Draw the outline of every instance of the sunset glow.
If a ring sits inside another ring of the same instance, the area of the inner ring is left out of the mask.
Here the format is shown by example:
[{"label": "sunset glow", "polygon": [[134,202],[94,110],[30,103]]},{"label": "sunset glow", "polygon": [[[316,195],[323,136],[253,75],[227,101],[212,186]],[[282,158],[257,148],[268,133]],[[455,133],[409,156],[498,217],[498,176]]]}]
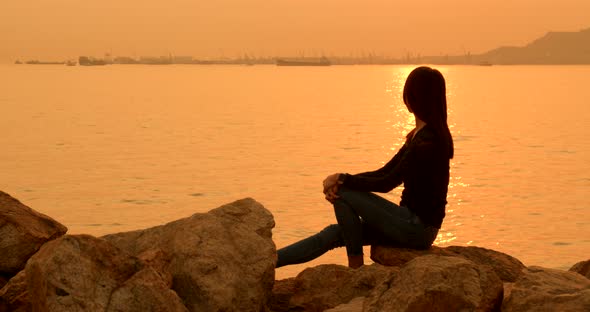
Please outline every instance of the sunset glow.
[{"label": "sunset glow", "polygon": [[408,55],[435,55],[479,53],[504,45],[523,45],[550,31],[577,31],[590,26],[590,2],[585,0],[563,0],[475,1],[461,0],[443,1],[429,0],[416,2],[375,0],[363,1],[306,0],[298,1],[227,0],[209,1],[170,0],[124,1],[106,0],[102,1],[43,0],[39,1],[4,1],[0,6],[0,62],[10,62],[16,58],[63,59],[86,55],[102,56],[106,53],[134,56],[187,55],[198,57],[234,57],[246,54],[257,56],[296,55],[360,55],[372,53],[397,57]]}]

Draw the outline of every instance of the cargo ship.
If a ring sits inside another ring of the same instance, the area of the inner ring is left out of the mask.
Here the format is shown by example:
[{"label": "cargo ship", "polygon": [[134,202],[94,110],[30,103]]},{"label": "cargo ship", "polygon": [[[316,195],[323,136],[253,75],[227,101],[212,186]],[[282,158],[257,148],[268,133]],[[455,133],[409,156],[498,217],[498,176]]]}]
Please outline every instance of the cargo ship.
[{"label": "cargo ship", "polygon": [[65,62],[55,61],[45,61],[33,60],[29,60],[31,61],[27,61],[26,64],[33,65],[61,65],[65,64]]},{"label": "cargo ship", "polygon": [[80,56],[78,60],[78,64],[81,66],[98,66],[105,65],[108,63],[103,59],[97,59],[89,57],[84,56]]},{"label": "cargo ship", "polygon": [[325,57],[322,57],[318,59],[277,59],[276,61],[276,65],[279,66],[330,66],[331,62]]}]

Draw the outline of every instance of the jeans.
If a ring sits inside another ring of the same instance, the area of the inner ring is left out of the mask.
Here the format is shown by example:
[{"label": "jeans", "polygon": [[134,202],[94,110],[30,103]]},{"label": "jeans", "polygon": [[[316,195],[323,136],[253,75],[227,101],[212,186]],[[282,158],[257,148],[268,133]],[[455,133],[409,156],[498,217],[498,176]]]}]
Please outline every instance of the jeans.
[{"label": "jeans", "polygon": [[397,205],[373,193],[356,191],[341,187],[338,192],[339,198],[334,201],[334,210],[338,224],[330,225],[318,233],[277,251],[278,255],[277,267],[293,264],[303,263],[315,259],[333,248],[346,246],[348,256],[363,255],[362,245],[380,244],[419,249],[428,249],[438,234],[437,228],[423,224],[417,215],[405,207]]}]

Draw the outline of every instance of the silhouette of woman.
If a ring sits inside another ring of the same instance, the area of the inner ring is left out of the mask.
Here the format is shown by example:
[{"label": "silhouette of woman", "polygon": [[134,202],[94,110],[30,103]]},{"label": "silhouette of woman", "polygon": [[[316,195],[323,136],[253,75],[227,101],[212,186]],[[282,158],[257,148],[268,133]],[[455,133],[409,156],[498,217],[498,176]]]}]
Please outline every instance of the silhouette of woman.
[{"label": "silhouette of woman", "polygon": [[[328,176],[323,182],[323,190],[326,200],[333,204],[337,224],[330,225],[317,234],[278,250],[277,267],[307,262],[320,256],[333,248],[345,246],[347,251],[349,268],[358,268],[364,264],[362,245],[385,244],[420,249],[429,248],[437,236],[444,218],[449,179],[449,164],[454,152],[453,140],[448,127],[447,118],[446,90],[444,77],[438,70],[423,66],[414,69],[407,78],[403,92],[403,100],[407,108],[415,117],[415,128],[407,134],[405,143],[391,160],[378,170],[356,174],[338,173]],[[377,192],[386,193],[403,184],[404,188],[399,206],[373,193]]]}]

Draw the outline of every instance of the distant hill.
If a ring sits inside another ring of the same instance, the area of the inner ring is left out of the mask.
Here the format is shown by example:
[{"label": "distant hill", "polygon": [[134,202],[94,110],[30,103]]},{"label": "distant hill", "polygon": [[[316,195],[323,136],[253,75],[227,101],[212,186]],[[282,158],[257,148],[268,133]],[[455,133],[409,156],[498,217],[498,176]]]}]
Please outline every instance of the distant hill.
[{"label": "distant hill", "polygon": [[575,32],[550,32],[523,47],[501,47],[479,55],[472,56],[472,61],[477,62],[488,62],[494,64],[590,64],[590,28]]},{"label": "distant hill", "polygon": [[526,45],[522,47],[507,46],[494,49],[482,54],[473,54],[449,56],[426,56],[418,59],[417,62],[437,64],[477,64],[488,65],[493,64],[502,65],[531,64],[548,65],[571,64],[590,64],[590,28],[575,32],[550,32]]}]

